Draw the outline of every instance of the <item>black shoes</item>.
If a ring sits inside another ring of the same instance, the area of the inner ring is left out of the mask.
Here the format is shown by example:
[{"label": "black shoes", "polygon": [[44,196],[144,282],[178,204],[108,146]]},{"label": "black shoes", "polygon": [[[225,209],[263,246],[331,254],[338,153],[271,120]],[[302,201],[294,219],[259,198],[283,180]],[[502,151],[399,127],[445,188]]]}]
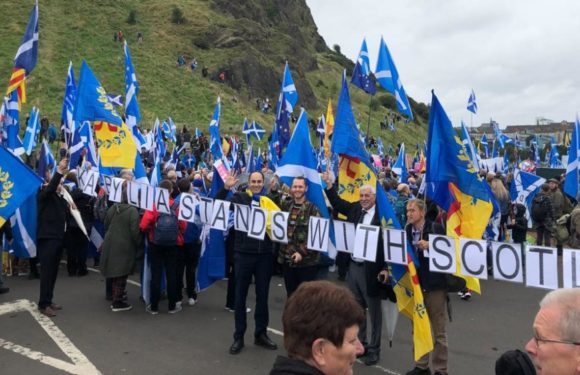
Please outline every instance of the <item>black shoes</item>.
[{"label": "black shoes", "polygon": [[429,368],[425,369],[419,368],[420,367],[416,367],[410,371],[405,374],[408,375],[431,375],[431,372]]},{"label": "black shoes", "polygon": [[277,344],[272,341],[267,335],[266,333],[262,333],[261,335],[255,337],[254,345],[255,343],[255,345],[263,347],[270,350],[276,350],[277,348]]},{"label": "black shoes", "polygon": [[233,355],[240,353],[240,352],[244,346],[244,344],[243,340],[235,340],[233,344],[231,346],[229,350],[229,353]]},{"label": "black shoes", "polygon": [[364,364],[367,366],[371,366],[377,364],[379,361],[379,353],[375,352],[369,352],[366,356],[364,360]]}]

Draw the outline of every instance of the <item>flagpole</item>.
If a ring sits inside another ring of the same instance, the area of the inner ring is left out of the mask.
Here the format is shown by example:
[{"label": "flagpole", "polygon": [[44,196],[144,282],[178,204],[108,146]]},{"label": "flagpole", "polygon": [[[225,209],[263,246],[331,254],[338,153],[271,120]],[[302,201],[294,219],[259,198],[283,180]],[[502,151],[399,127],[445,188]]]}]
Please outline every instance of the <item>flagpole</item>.
[{"label": "flagpole", "polygon": [[371,94],[369,104],[369,110],[368,119],[366,136],[365,143],[366,143],[370,136],[370,125],[371,119],[372,105],[372,101],[373,97]]}]

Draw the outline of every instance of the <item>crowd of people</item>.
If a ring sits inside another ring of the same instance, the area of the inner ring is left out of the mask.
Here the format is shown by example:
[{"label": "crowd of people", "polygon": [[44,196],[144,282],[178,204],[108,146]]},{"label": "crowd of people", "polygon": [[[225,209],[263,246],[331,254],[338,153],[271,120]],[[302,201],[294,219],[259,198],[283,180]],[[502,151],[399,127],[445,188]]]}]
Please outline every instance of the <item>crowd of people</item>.
[{"label": "crowd of people", "polygon": [[[139,209],[128,203],[126,182],[120,203],[109,202],[104,187],[99,187],[95,197],[85,194],[79,185],[76,166],[71,166],[66,156],[59,161],[53,174],[47,173],[44,184],[38,193],[38,228],[36,233],[40,279],[39,311],[47,317],[54,317],[62,307],[54,301],[59,264],[66,250],[68,276],[83,276],[87,274],[88,231],[97,224],[104,227],[104,240],[94,260],[107,280],[105,294],[114,313],[133,309],[126,288],[129,275],[143,270],[142,262],[146,244],[151,271],[151,278],[145,311],[153,315],[159,314],[163,294],[167,295],[167,312],[173,314],[180,312],[183,304],[193,305],[197,302],[196,271],[200,259],[204,226],[201,221],[187,222],[179,219],[179,203],[183,193],[214,197],[243,206],[262,206],[265,199],[289,214],[287,244],[275,244],[267,236],[260,240],[232,227],[224,233],[227,260],[225,273],[228,279],[226,308],[234,313],[234,335],[229,351],[234,356],[244,349],[249,308],[246,301],[250,285],[254,283],[256,295],[253,334],[255,344],[269,350],[276,350],[278,346],[268,335],[270,279],[277,271],[282,275],[288,299],[283,319],[285,334],[284,342],[290,358],[279,357],[271,373],[335,373],[333,368],[350,368],[358,356],[368,367],[380,361],[384,301],[396,301],[389,264],[385,261],[381,238],[375,261],[363,260],[342,251],[334,261],[323,253],[309,250],[306,244],[309,217],[321,215],[318,208],[306,198],[310,182],[302,176],[295,177],[290,186],[283,185],[265,162],[254,171],[246,174],[245,167],[228,173],[218,191],[211,191],[213,175],[208,168],[212,163],[207,140],[202,134],[193,135],[185,126],[176,136],[181,153],[176,160],[168,150],[161,164],[162,179],[158,186],[170,192],[170,213]],[[417,360],[407,375],[448,374],[447,324],[448,320],[448,285],[445,275],[430,271],[425,252],[429,250],[429,234],[445,234],[445,213],[420,193],[423,173],[412,171],[406,181],[401,181],[386,162],[378,174],[379,181],[387,192],[395,212],[420,263],[417,271],[434,340],[434,351]],[[538,370],[546,360],[543,343],[571,344],[561,350],[577,349],[579,338],[578,297],[576,292],[558,291],[546,297],[534,326],[534,337],[526,347]],[[541,189],[531,208],[538,244],[549,246],[553,238],[560,250],[565,243],[554,232],[554,221],[569,213],[570,246],[578,248],[580,238],[580,208],[572,209],[572,203],[562,194],[558,179],[550,179]],[[512,177],[485,173],[485,180],[498,203],[501,214],[500,230],[495,240],[520,242],[527,241],[527,224],[524,217],[525,206],[510,203],[508,192]],[[332,215],[342,214],[353,224],[380,225],[376,202],[375,186],[360,186],[360,199],[350,203],[338,196],[336,179],[328,171],[321,174]],[[565,314],[571,323],[560,332],[544,329],[547,314]],[[339,280],[346,280],[347,290],[325,282],[315,282],[327,278],[329,265],[336,262]],[[144,146],[141,157],[150,175],[155,165],[155,159]],[[134,178],[132,170],[121,170],[117,176],[129,182]],[[288,368],[315,367],[319,372],[291,372]],[[334,320],[323,314],[326,308],[340,313]],[[1,229],[9,241],[12,237],[9,222]],[[73,217],[71,209],[79,210],[82,219],[81,223]],[[468,289],[459,293],[466,301],[471,295]],[[8,292],[8,288],[0,284],[0,293]],[[30,261],[31,268],[37,272],[35,261]],[[79,167],[86,168],[86,162],[80,160]],[[300,312],[311,311],[307,319]],[[324,350],[328,345],[335,356]]]}]

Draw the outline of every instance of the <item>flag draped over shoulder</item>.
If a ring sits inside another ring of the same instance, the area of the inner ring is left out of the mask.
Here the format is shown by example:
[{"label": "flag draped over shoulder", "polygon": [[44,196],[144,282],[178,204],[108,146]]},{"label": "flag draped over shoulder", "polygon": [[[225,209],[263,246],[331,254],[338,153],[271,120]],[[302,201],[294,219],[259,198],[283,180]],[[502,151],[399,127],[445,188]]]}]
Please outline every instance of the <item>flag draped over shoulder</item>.
[{"label": "flag draped over shoulder", "polygon": [[[426,180],[427,188],[427,195],[439,205],[443,210],[447,211],[447,235],[457,238],[462,237],[481,239],[492,212],[492,206],[489,193],[478,176],[478,172],[474,167],[459,137],[457,137],[449,119],[435,94],[433,92],[429,124],[427,166]],[[469,288],[480,293],[479,281],[474,278],[466,278]]]},{"label": "flag draped over shoulder", "polygon": [[575,200],[578,193],[579,170],[578,168],[580,152],[580,121],[577,115],[570,142],[568,152],[568,162],[563,190],[568,195]]},{"label": "flag draped over shoulder", "polygon": [[[376,186],[376,205],[381,222],[381,226],[390,226],[397,229],[401,228],[391,205],[370,164],[370,158],[361,141],[352,110],[347,84],[343,75],[343,83],[338,106],[333,139],[331,151],[340,155],[340,161],[338,187],[342,198],[351,202],[359,199],[359,190],[362,185]],[[414,358],[418,359],[433,349],[433,344],[429,319],[426,311],[421,288],[415,267],[418,263],[414,255],[409,252],[408,266],[391,264],[391,273],[399,311],[413,321],[413,336]]]},{"label": "flag draped over shoulder", "polygon": [[40,178],[19,159],[4,148],[0,146],[0,228],[5,222],[5,221],[13,215],[17,208],[21,206],[31,195],[36,193],[42,182]]},{"label": "flag draped over shoulder", "polygon": [[13,70],[9,81],[9,85],[6,94],[8,96],[12,92],[16,90],[19,104],[26,102],[25,79],[32,71],[36,65],[38,53],[38,42],[39,38],[38,29],[38,2],[36,2],[31,13],[27,27],[19,48],[15,57]]},{"label": "flag draped over shoulder", "polygon": [[81,67],[73,118],[78,123],[85,121],[93,121],[94,128],[101,161],[101,164],[106,167],[133,168],[137,150],[130,131],[124,123],[112,104],[109,100],[106,92],[86,62],[84,60]]}]

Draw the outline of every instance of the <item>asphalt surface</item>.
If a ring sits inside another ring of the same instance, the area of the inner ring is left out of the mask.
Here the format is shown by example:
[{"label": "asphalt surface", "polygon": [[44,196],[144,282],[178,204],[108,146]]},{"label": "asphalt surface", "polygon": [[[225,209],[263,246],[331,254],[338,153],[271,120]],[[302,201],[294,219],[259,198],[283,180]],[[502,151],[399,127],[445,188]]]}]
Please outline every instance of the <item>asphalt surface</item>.
[{"label": "asphalt surface", "polygon": [[[229,355],[228,349],[232,342],[233,314],[224,309],[226,281],[218,282],[199,296],[198,302],[194,307],[184,306],[183,311],[174,315],[167,314],[166,300],[161,302],[159,315],[153,316],[145,312],[144,305],[138,300],[139,288],[132,284],[128,285],[129,302],[135,307],[131,311],[112,313],[104,296],[104,279],[95,271],[84,277],[68,277],[65,266],[61,265],[55,291],[55,301],[65,308],[50,320],[39,315],[35,309],[39,286],[38,280],[28,280],[25,276],[9,277],[5,280],[11,291],[0,296],[0,374],[145,374],[268,374],[276,356],[285,354],[281,332],[281,316],[286,295],[280,277],[272,278],[270,297],[270,336],[279,346],[279,350],[271,351],[253,345],[253,311],[249,314],[245,349],[237,356]],[[452,295],[453,322],[449,323],[449,374],[494,374],[495,360],[506,350],[523,347],[531,335],[531,327],[539,301],[547,291],[527,288],[522,285],[490,280],[482,282],[483,296],[474,296],[468,303]],[[403,374],[412,368],[411,322],[400,316],[391,348],[384,328],[380,363],[376,366],[367,367],[360,363],[355,364],[354,374]],[[248,298],[248,306],[253,307],[255,301],[252,289]]]}]

